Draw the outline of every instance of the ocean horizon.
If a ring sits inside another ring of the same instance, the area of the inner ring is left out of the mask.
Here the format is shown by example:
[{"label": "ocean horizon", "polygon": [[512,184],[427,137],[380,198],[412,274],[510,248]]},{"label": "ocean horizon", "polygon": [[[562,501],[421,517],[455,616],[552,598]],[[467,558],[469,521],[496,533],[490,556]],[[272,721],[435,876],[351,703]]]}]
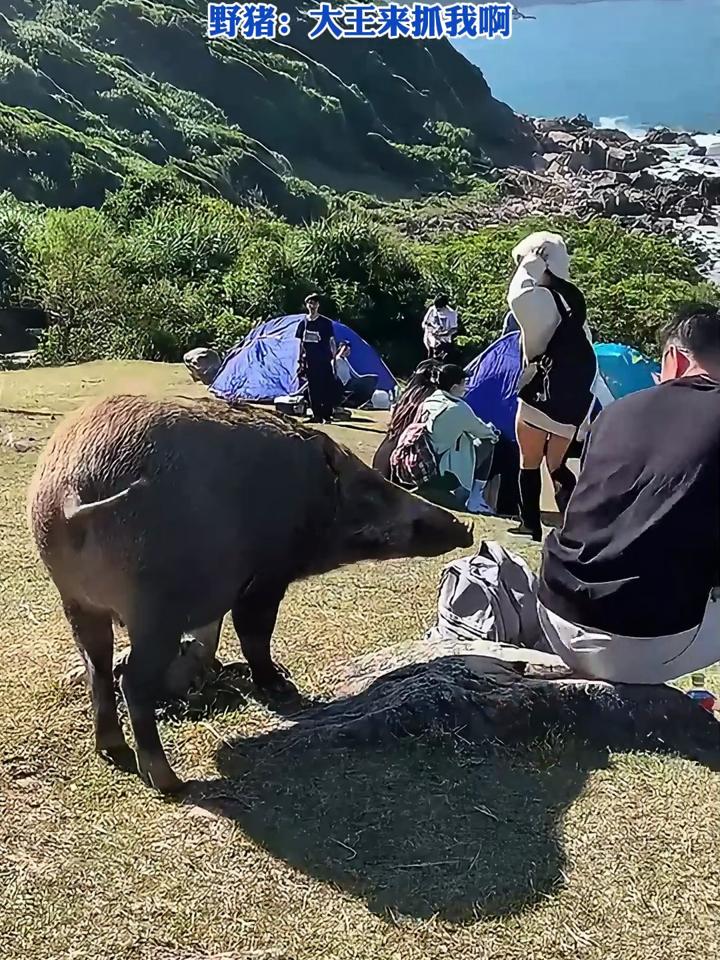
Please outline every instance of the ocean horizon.
[{"label": "ocean horizon", "polygon": [[661,125],[691,132],[716,133],[720,128],[720,0],[597,0],[593,2],[531,3],[526,6],[519,0],[519,9],[537,20],[515,20],[510,40],[455,40],[455,47],[482,70],[494,96],[507,103],[515,112],[538,117],[585,114],[594,122],[639,131]]}]

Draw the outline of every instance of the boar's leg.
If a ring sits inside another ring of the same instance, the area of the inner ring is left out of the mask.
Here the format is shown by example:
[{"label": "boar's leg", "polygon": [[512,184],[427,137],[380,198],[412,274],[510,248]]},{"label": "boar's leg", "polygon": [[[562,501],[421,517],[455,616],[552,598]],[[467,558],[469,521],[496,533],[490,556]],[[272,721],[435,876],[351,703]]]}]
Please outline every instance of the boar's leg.
[{"label": "boar's leg", "polygon": [[271,639],[276,623],[280,603],[286,591],[286,585],[280,586],[276,584],[259,586],[253,583],[251,587],[243,590],[238,597],[232,609],[232,616],[235,629],[240,641],[242,652],[249,665],[253,681],[258,687],[270,692],[285,693],[291,686],[271,658]]},{"label": "boar's leg", "polygon": [[120,766],[134,768],[135,764],[133,755],[124,738],[118,717],[113,680],[113,647],[114,641],[111,615],[85,610],[75,603],[67,603],[65,607],[65,613],[71,628],[76,645],[83,659],[90,688],[94,717],[96,751]]},{"label": "boar's leg", "polygon": [[159,736],[155,715],[156,704],[163,692],[163,682],[167,671],[179,648],[181,630],[172,628],[159,617],[151,617],[129,627],[131,650],[121,674],[120,685],[128,710],[135,739],[139,772],[147,783],[163,793],[177,792],[183,786],[167,761]]}]

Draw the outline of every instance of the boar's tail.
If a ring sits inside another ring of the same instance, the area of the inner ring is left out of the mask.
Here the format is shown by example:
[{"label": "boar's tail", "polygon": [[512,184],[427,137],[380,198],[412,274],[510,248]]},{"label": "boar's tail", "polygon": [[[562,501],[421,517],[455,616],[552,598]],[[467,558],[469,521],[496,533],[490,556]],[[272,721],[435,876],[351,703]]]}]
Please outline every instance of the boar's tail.
[{"label": "boar's tail", "polygon": [[78,518],[86,517],[104,509],[115,505],[127,499],[136,488],[146,485],[145,477],[133,482],[125,489],[107,498],[82,504],[76,491],[66,497],[63,506],[63,513],[67,521],[72,521]]}]

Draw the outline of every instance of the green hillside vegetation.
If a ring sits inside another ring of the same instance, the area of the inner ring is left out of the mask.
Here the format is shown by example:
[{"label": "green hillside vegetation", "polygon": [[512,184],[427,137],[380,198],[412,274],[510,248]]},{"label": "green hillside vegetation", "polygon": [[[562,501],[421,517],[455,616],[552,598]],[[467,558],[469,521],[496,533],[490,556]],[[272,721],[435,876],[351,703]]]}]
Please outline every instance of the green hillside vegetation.
[{"label": "green hillside vegetation", "polygon": [[6,303],[39,306],[57,320],[42,343],[41,358],[46,363],[88,360],[102,357],[178,360],[186,349],[203,344],[226,350],[260,318],[299,310],[305,293],[318,288],[326,299],[325,311],[350,324],[381,349],[399,373],[405,373],[418,358],[420,347],[419,323],[428,298],[446,288],[461,309],[464,343],[471,354],[496,337],[506,309],[506,288],[512,268],[510,250],[525,232],[543,227],[561,230],[572,248],[575,275],[588,297],[591,324],[602,339],[622,340],[654,353],[657,328],[677,304],[688,299],[717,298],[718,290],[703,282],[692,259],[672,242],[629,232],[610,221],[531,221],[423,242],[405,239],[395,225],[349,201],[311,224],[296,226],[260,206],[243,208],[184,186],[170,177],[130,179],[98,208],[48,209],[18,201],[8,193],[0,195],[0,295]]},{"label": "green hillside vegetation", "polygon": [[253,194],[295,221],[322,213],[332,190],[361,190],[391,198],[462,187],[465,178],[487,171],[493,163],[527,161],[533,144],[526,124],[493,98],[480,72],[444,41],[380,41],[340,44],[328,38],[306,39],[311,22],[293,6],[286,6],[293,18],[292,35],[285,41],[206,40],[206,3],[184,0],[155,3],[144,0],[78,0],[78,6],[65,0],[0,0],[0,185],[22,199],[58,206],[99,205],[107,191],[116,190],[129,173],[149,176],[165,165],[181,180],[240,204]]},{"label": "green hillside vegetation", "polygon": [[38,0],[0,0],[0,297],[3,304],[39,306],[56,320],[41,346],[41,363],[108,358],[178,360],[185,350],[202,344],[226,350],[259,318],[298,310],[305,293],[318,287],[327,299],[325,308],[379,346],[400,375],[407,372],[420,354],[419,322],[429,296],[446,288],[460,307],[468,356],[494,338],[503,319],[512,245],[530,228],[552,226],[564,232],[573,247],[576,276],[586,290],[597,335],[654,350],[656,327],[680,300],[717,294],[703,283],[691,258],[670,242],[627,232],[611,222],[540,222],[485,228],[470,234],[421,229],[424,215],[437,219],[455,203],[486,205],[496,190],[483,176],[493,164],[526,161],[533,146],[525,123],[492,97],[481,73],[445,42],[308,40],[305,15],[289,5],[295,27],[289,41],[207,42],[204,5],[193,0],[152,3],[141,0]]}]

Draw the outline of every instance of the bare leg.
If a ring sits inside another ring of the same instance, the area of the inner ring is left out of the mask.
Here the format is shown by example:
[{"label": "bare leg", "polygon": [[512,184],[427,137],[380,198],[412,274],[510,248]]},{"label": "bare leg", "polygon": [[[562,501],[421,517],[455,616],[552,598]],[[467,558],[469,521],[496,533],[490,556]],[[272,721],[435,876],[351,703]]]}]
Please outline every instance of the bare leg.
[{"label": "bare leg", "polygon": [[548,468],[553,484],[557,506],[560,513],[564,514],[576,484],[576,479],[573,473],[565,464],[565,457],[572,441],[563,437],[551,435],[548,441],[546,456]]},{"label": "bare leg", "polygon": [[547,443],[546,458],[548,470],[551,474],[563,465],[568,450],[572,440],[554,435],[550,435]]},{"label": "bare leg", "polygon": [[156,702],[163,689],[163,683],[167,670],[178,651],[181,632],[162,624],[162,618],[156,617],[144,621],[130,628],[131,651],[121,675],[121,688],[128,710],[136,744],[139,771],[144,780],[156,789],[164,793],[176,792],[183,786],[169,765],[160,740],[155,715]]},{"label": "bare leg", "polygon": [[218,646],[223,619],[198,629],[188,635],[188,641],[183,643],[180,653],[171,663],[164,680],[164,690],[170,697],[179,698],[186,696],[195,682],[203,678],[214,662]]},{"label": "bare leg", "polygon": [[258,687],[274,692],[286,692],[289,685],[272,660],[270,645],[277,618],[279,607],[286,590],[285,586],[270,585],[262,588],[255,587],[249,592],[240,594],[232,610],[233,622],[240,641],[242,651],[250,667],[253,681]]},{"label": "bare leg", "polygon": [[516,423],[516,432],[520,453],[521,469],[540,469],[548,440],[547,433],[523,422],[518,419]]},{"label": "bare leg", "polygon": [[132,753],[125,740],[118,718],[113,679],[113,647],[114,641],[111,615],[104,613],[89,612],[76,604],[66,604],[65,613],[72,629],[74,640],[85,664],[93,708],[96,751],[121,766],[135,766]]}]

